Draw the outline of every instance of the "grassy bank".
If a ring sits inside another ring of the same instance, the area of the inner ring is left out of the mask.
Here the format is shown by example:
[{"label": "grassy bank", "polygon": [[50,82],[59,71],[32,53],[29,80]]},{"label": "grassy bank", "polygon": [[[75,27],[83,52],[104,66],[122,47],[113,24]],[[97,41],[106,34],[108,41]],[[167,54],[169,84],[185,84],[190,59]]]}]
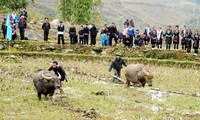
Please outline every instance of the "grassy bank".
[{"label": "grassy bank", "polygon": [[[3,56],[14,55],[22,57],[32,57],[36,59],[36,58],[41,57],[49,57],[55,59],[70,59],[79,60],[96,61],[98,58],[98,60],[107,61],[112,61],[114,58],[114,56],[105,56],[84,54],[65,54],[61,53],[45,52],[27,52],[11,51],[13,52],[5,51],[0,51],[0,55]],[[136,58],[124,57],[125,60],[129,63],[141,63],[155,65],[159,65],[171,67],[189,68],[199,69],[200,67],[200,63],[196,61],[185,61],[169,59],[160,59],[142,58]]]}]

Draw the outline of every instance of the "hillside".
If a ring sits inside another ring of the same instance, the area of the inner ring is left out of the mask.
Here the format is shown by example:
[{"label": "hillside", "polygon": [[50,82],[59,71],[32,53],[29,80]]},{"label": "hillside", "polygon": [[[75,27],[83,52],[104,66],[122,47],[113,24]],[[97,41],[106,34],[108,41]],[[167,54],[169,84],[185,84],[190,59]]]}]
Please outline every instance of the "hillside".
[{"label": "hillside", "polygon": [[36,16],[38,17],[45,18],[43,17],[47,16],[51,18],[57,18],[59,17],[57,8],[57,4],[56,4],[58,0],[35,0],[35,1],[33,4],[30,0],[29,4],[28,9],[29,12],[34,14],[38,14],[40,16]]},{"label": "hillside", "polygon": [[[196,0],[196,4],[194,2],[195,0],[141,0],[102,0],[104,1],[104,5],[100,8],[100,10],[104,23],[110,23],[113,21],[117,24],[118,28],[122,29],[122,25],[124,21],[128,18],[129,18],[133,19],[135,23],[137,28],[142,29],[147,25],[145,24],[150,24],[153,26],[160,26],[164,27],[169,24],[173,25],[180,24],[178,25],[182,26],[185,24],[194,29],[199,28],[200,20],[199,18],[200,8],[199,6],[200,0]],[[59,15],[60,17],[58,10],[57,11],[58,0],[36,0],[34,4],[30,3],[28,7],[28,11],[33,14],[34,17],[41,18],[39,19],[46,17],[44,16],[48,16],[53,19],[54,18],[60,18]]]},{"label": "hillside", "polygon": [[104,0],[104,6],[101,8],[103,20],[108,23],[111,21],[117,21],[118,25],[123,23],[127,18],[132,19],[134,20],[137,28],[142,28],[147,25],[145,24],[150,24],[154,26],[165,26],[169,24],[175,25],[178,24],[182,26],[184,24],[189,24],[190,27],[194,27],[194,22],[199,18],[195,16],[200,13],[199,5],[195,4],[191,2],[187,2],[186,0],[138,0]]}]

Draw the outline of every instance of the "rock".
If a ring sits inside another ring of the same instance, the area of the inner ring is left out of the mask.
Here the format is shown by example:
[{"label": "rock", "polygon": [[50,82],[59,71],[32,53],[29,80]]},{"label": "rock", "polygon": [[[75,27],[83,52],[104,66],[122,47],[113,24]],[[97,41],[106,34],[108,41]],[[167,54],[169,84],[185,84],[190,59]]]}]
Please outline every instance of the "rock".
[{"label": "rock", "polygon": [[94,55],[98,54],[94,51],[91,51],[90,54]]},{"label": "rock", "polygon": [[71,70],[74,74],[77,70],[74,68],[70,68],[70,72]]},{"label": "rock", "polygon": [[14,55],[13,55],[12,55],[9,57],[14,59],[18,57]]},{"label": "rock", "polygon": [[20,66],[17,66],[18,69],[22,69],[24,67]]},{"label": "rock", "polygon": [[40,34],[33,30],[26,30],[25,33],[25,37],[29,40],[43,40],[43,38]]},{"label": "rock", "polygon": [[74,53],[75,51],[71,49],[63,49],[62,48],[61,53]]},{"label": "rock", "polygon": [[49,50],[53,51],[53,50],[57,49],[53,46],[49,46]]},{"label": "rock", "polygon": [[137,100],[134,101],[137,103],[143,103],[141,101]]},{"label": "rock", "polygon": [[14,44],[14,46],[12,47],[18,48],[22,47],[18,44]]},{"label": "rock", "polygon": [[91,109],[90,109],[86,111],[84,111],[84,113],[83,117],[87,117],[92,119],[96,118],[100,115],[98,111],[97,111],[93,108]]},{"label": "rock", "polygon": [[4,74],[5,75],[7,76],[11,74],[7,71],[5,71]]},{"label": "rock", "polygon": [[41,51],[42,50],[40,46],[36,46],[36,49],[37,51]]},{"label": "rock", "polygon": [[58,26],[60,21],[58,20],[60,19],[54,19],[54,20],[50,22],[51,26],[53,29],[57,29],[57,25]]},{"label": "rock", "polygon": [[85,111],[80,108],[78,108],[74,110],[76,112],[81,113],[79,112],[83,112]]},{"label": "rock", "polygon": [[151,90],[160,91],[160,89],[158,88],[151,88]]},{"label": "rock", "polygon": [[137,56],[139,57],[145,57],[141,54],[139,55]]},{"label": "rock", "polygon": [[103,95],[107,96],[108,95],[107,92],[103,91],[98,91],[96,92],[92,92],[91,94],[99,95]]},{"label": "rock", "polygon": [[95,52],[100,54],[102,52],[102,48],[100,47],[95,47],[94,46],[93,51],[95,51]]},{"label": "rock", "polygon": [[0,50],[6,49],[4,48],[6,47],[2,44],[0,44]]},{"label": "rock", "polygon": [[102,50],[101,55],[105,55],[105,56],[109,54],[105,51],[103,51]]},{"label": "rock", "polygon": [[36,21],[32,20],[28,23],[33,24],[35,24],[35,22]]}]

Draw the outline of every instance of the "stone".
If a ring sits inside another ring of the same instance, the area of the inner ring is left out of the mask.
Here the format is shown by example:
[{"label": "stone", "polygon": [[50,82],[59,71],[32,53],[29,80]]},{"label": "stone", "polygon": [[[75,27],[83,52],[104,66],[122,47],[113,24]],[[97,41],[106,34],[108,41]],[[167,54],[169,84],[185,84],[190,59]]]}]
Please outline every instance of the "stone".
[{"label": "stone", "polygon": [[61,53],[73,53],[76,52],[72,49],[63,49],[62,48]]},{"label": "stone", "polygon": [[101,55],[107,55],[109,54],[105,51],[103,51],[102,50]]},{"label": "stone", "polygon": [[94,51],[90,51],[90,54],[94,55],[98,54]]},{"label": "stone", "polygon": [[84,110],[84,114],[83,117],[87,117],[88,118],[93,119],[97,118],[100,114],[99,111],[98,111],[93,108],[85,111]]},{"label": "stone", "polygon": [[6,47],[2,44],[0,44],[0,50],[6,49],[4,48]]},{"label": "stone", "polygon": [[58,26],[60,22],[59,19],[54,19],[54,20],[50,22],[51,28],[53,29],[57,29]]},{"label": "stone", "polygon": [[40,34],[33,30],[26,30],[25,33],[25,37],[29,40],[43,40],[43,38]]},{"label": "stone", "polygon": [[107,96],[109,94],[105,91],[95,91],[97,92],[93,92],[90,94],[99,95],[103,95]]},{"label": "stone", "polygon": [[35,22],[36,21],[32,20],[28,23],[33,24],[35,24]]},{"label": "stone", "polygon": [[101,53],[102,52],[102,48],[100,47],[94,47],[93,50],[94,51],[97,53]]},{"label": "stone", "polygon": [[49,49],[52,51],[57,49],[53,46],[50,46]]},{"label": "stone", "polygon": [[22,47],[18,44],[14,44],[14,46],[12,47],[18,48]]},{"label": "stone", "polygon": [[9,57],[14,59],[18,57],[14,55],[13,55],[12,55]]},{"label": "stone", "polygon": [[37,51],[41,51],[42,50],[40,46],[37,46],[36,49]]}]

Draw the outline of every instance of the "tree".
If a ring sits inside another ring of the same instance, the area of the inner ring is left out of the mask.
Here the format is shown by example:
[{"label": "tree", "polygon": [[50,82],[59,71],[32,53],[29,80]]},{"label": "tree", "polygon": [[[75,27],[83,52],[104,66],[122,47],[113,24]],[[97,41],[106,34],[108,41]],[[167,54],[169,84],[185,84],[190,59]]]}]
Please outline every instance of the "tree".
[{"label": "tree", "polygon": [[[23,7],[26,7],[28,5],[28,1],[26,0],[1,0],[0,2],[0,6],[4,6],[0,8],[1,9],[8,9],[6,8],[13,10],[17,10]],[[34,2],[34,0],[30,0],[33,2]]]},{"label": "tree", "polygon": [[59,5],[59,9],[61,13],[62,19],[70,22],[74,22],[80,24],[85,24],[92,21],[93,20],[98,19],[100,18],[100,14],[98,13],[97,8],[101,6],[103,4],[101,0],[61,0]]}]

